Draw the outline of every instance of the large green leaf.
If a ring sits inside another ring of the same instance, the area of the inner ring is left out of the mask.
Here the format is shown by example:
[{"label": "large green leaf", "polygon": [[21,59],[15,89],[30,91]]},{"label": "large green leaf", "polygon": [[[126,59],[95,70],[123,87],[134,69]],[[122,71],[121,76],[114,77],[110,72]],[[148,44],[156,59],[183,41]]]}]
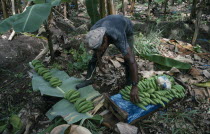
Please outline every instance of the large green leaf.
[{"label": "large green leaf", "polygon": [[[41,94],[43,95],[43,94],[51,96],[62,97],[63,97],[63,93],[55,88],[51,87],[49,83],[50,82],[45,81],[42,76],[40,76],[36,73],[33,74],[32,82],[32,86],[33,90],[40,90]],[[70,84],[68,88],[68,84],[66,87],[66,83],[65,81],[69,80],[69,79],[73,81],[77,80],[74,78],[70,78],[66,72],[57,70],[58,69],[53,69],[51,70],[52,76],[54,76],[58,78],[62,81],[63,81],[62,88],[64,91],[69,89],[70,88],[72,87]],[[63,88],[63,86],[64,84],[66,88]],[[67,87],[68,89],[66,89]]]},{"label": "large green leaf", "polygon": [[190,64],[181,62],[170,58],[164,57],[160,55],[152,54],[148,55],[142,55],[144,58],[148,60],[164,66],[171,67],[175,67],[179,69],[190,69],[191,67],[191,65]]},{"label": "large green leaf", "polygon": [[50,13],[52,5],[50,4],[52,3],[46,3],[44,4],[36,4],[32,6],[28,7],[27,8],[23,13],[15,15],[4,20],[0,23],[0,32],[5,32],[12,28],[17,32],[33,32],[39,29],[39,28],[48,17]]},{"label": "large green leaf", "polygon": [[51,1],[49,0],[29,0],[27,1],[32,1],[36,4],[49,3]]},{"label": "large green leaf", "polygon": [[51,3],[52,6],[56,6],[60,4],[61,1],[63,2],[63,0],[28,0],[28,1],[32,1],[37,4],[47,3]]},{"label": "large green leaf", "polygon": [[[50,86],[49,82],[45,81],[42,76],[40,76],[36,73],[33,74],[32,82],[32,86],[33,90],[40,90],[41,94],[43,95],[43,94],[51,96],[59,97],[63,97],[63,93],[57,89]],[[76,89],[75,86],[81,82],[83,81],[81,80],[73,77],[69,77],[68,74],[63,71],[60,71],[56,69],[52,69],[51,71],[52,75],[58,78],[62,81],[62,85],[59,88],[63,90],[65,92],[69,91],[71,89]],[[80,96],[86,98],[88,100],[89,100],[99,95],[100,95],[98,91],[96,91],[91,85],[86,87],[78,89],[79,93],[80,91]]]},{"label": "large green leaf", "polygon": [[91,23],[92,25],[96,23],[95,22],[99,20],[100,18],[100,16],[98,12],[98,0],[86,0],[86,4],[88,15],[89,15],[91,19]]},{"label": "large green leaf", "polygon": [[13,24],[17,18],[17,15],[13,16],[12,16],[0,22],[0,32],[3,32],[1,33],[6,32],[11,29]]},{"label": "large green leaf", "polygon": [[51,0],[51,5],[54,6],[58,6],[61,2],[61,0]]},{"label": "large green leaf", "polygon": [[69,124],[72,124],[81,120],[88,119],[86,118],[91,118],[92,116],[92,115],[85,113],[78,113],[75,108],[73,104],[68,101],[64,99],[62,99],[62,100],[55,104],[46,114],[47,117],[51,120],[55,119],[54,118],[58,116],[62,116],[65,121]]},{"label": "large green leaf", "polygon": [[[46,114],[48,117],[48,118],[52,120],[53,119],[57,116],[62,116],[66,122],[67,120],[68,124],[71,124],[91,117],[93,116],[86,113],[85,114],[79,113],[78,113],[74,107],[74,104],[73,104],[68,101],[64,99],[62,99],[62,100],[55,104]],[[46,81],[40,76],[36,73],[34,73],[33,76],[32,80],[32,84],[33,90],[40,90],[41,94],[49,95],[50,96],[63,97],[64,94],[62,92],[55,88],[53,88],[48,84],[50,83]],[[62,81],[62,85],[58,88],[61,89],[65,92],[69,91],[71,89],[75,89],[75,86],[81,82],[83,81],[81,80],[73,77],[69,77],[64,71],[60,71],[56,69],[52,69],[51,71],[52,75],[58,78]],[[80,91],[80,96],[81,98],[85,98],[88,100],[90,100],[100,95],[98,91],[96,91],[91,85],[86,87],[78,89],[79,93]]]},{"label": "large green leaf", "polygon": [[16,20],[13,24],[13,29],[17,32],[33,32],[39,29],[39,28],[48,17],[50,13],[51,9],[51,4],[47,3],[45,4],[36,4],[27,8],[26,11],[20,14],[18,14],[18,16]]}]

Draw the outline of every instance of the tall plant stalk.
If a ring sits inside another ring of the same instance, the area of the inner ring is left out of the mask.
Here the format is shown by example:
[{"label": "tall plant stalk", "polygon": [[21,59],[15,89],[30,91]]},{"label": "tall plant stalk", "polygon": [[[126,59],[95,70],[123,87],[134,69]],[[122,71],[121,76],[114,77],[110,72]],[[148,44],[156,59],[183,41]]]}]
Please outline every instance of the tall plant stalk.
[{"label": "tall plant stalk", "polygon": [[8,15],[6,7],[6,1],[5,0],[1,0],[2,9],[3,11],[3,15],[4,19],[8,18]]},{"label": "tall plant stalk", "polygon": [[100,0],[99,7],[100,13],[100,17],[103,18],[106,16],[106,8],[105,10],[106,4],[106,0]]}]

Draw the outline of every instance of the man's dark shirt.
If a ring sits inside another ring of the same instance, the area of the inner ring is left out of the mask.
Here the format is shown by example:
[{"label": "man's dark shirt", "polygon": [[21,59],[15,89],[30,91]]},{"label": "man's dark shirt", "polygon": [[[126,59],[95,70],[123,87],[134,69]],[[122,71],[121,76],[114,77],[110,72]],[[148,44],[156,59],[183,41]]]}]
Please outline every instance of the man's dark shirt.
[{"label": "man's dark shirt", "polygon": [[129,47],[133,48],[133,26],[130,20],[121,15],[110,15],[98,21],[92,26],[90,30],[93,30],[99,27],[104,27],[108,30],[106,30],[106,35],[108,36],[110,43],[115,45],[120,51],[124,56],[125,54],[126,56],[127,52],[126,48]]}]

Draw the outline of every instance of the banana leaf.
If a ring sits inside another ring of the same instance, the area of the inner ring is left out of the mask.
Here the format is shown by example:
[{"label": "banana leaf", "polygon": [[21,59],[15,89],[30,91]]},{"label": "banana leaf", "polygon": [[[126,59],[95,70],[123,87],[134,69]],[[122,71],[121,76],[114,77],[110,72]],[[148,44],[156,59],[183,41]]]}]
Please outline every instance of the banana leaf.
[{"label": "banana leaf", "polygon": [[85,1],[86,3],[87,10],[89,17],[90,15],[91,21],[91,23],[92,25],[96,23],[100,18],[100,16],[98,10],[98,0],[87,0]]},{"label": "banana leaf", "polygon": [[81,120],[86,120],[84,119],[92,118],[93,116],[87,113],[78,113],[75,108],[73,104],[68,102],[67,100],[63,99],[62,100],[56,103],[46,114],[47,117],[51,120],[52,120],[56,117],[59,116],[63,117],[63,118],[68,124],[72,124]]},{"label": "banana leaf", "polygon": [[32,1],[36,4],[49,3],[51,1],[49,0],[29,0],[27,1]]},{"label": "banana leaf", "polygon": [[[65,121],[69,124],[72,124],[81,120],[84,120],[88,118],[92,118],[92,115],[91,115],[87,113],[78,113],[74,107],[74,104],[64,99],[62,99],[62,100],[56,103],[46,114],[47,117],[51,120],[58,116],[62,116]],[[44,80],[42,76],[40,76],[36,73],[33,73],[32,84],[33,90],[37,91],[38,90],[40,91],[42,95],[44,94],[46,95],[58,97],[63,97],[64,95],[61,91],[57,89],[50,86],[49,82]],[[81,82],[82,82],[82,80],[72,77],[68,76],[68,74],[63,71],[60,71],[56,69],[52,69],[51,71],[52,75],[58,78],[64,83],[58,88],[62,90],[65,92],[69,91],[71,89],[75,89],[75,86]],[[86,100],[91,100],[96,97],[100,95],[101,94],[97,91],[90,85],[90,86],[85,87],[78,90],[80,93],[80,97],[82,98],[86,98]]]},{"label": "banana leaf", "polygon": [[39,28],[48,17],[50,13],[51,9],[51,4],[47,3],[45,4],[36,4],[27,8],[25,12],[22,13],[17,15],[17,19],[16,20],[13,24],[13,29],[17,32],[33,32],[39,29]]},{"label": "banana leaf", "polygon": [[[59,78],[62,82],[62,84],[58,89],[56,88],[51,87],[48,81],[45,81],[42,76],[40,76],[36,73],[33,74],[32,83],[32,87],[34,91],[35,91],[39,90],[43,96],[44,95],[45,95],[57,97],[62,97],[65,95],[59,90],[60,88],[61,89],[65,92],[69,91],[71,89],[76,89],[75,86],[81,82],[82,82],[82,80],[72,77],[68,76],[68,75],[66,72],[57,70],[58,69],[53,69],[51,70],[52,76]],[[80,92],[80,96],[85,98],[88,100],[90,100],[99,95],[100,95],[98,91],[97,91],[90,85],[91,86],[84,87],[79,89],[78,91]]]},{"label": "banana leaf", "polygon": [[194,84],[194,85],[202,87],[210,87],[210,81],[203,83],[198,83]]},{"label": "banana leaf", "polygon": [[169,67],[175,67],[179,69],[190,69],[191,67],[191,65],[190,64],[178,61],[171,58],[164,57],[160,55],[152,54],[148,54],[150,55],[140,55],[143,57],[148,60],[161,65]]},{"label": "banana leaf", "polygon": [[17,18],[17,15],[13,15],[15,16],[12,16],[2,21],[0,21],[0,33],[2,33],[6,32],[12,28],[13,24]]},{"label": "banana leaf", "polygon": [[22,13],[14,15],[0,22],[0,32],[2,33],[7,31],[13,28],[15,32],[33,32],[37,30],[38,30],[45,20],[47,20],[48,17],[50,13],[52,7],[60,4],[61,0],[47,0],[46,2],[48,3],[42,3],[46,0],[31,0],[29,1],[34,1],[35,3],[39,3],[41,4],[37,4],[27,7],[26,11],[25,11]]},{"label": "banana leaf", "polygon": [[56,6],[60,4],[61,1],[63,2],[64,1],[65,2],[70,0],[28,0],[28,1],[32,1],[37,4],[50,3],[51,3],[52,6]]}]

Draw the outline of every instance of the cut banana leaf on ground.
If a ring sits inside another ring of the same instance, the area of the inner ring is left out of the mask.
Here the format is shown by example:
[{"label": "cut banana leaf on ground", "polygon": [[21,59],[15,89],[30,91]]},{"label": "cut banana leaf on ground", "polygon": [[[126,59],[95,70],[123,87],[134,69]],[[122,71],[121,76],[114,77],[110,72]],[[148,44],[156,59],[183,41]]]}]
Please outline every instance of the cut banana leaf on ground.
[{"label": "cut banana leaf on ground", "polygon": [[74,105],[75,104],[69,103],[67,100],[63,99],[62,100],[56,103],[46,114],[47,117],[51,120],[52,120],[56,117],[58,116],[62,116],[65,121],[69,124],[72,124],[81,120],[86,120],[84,119],[92,118],[93,116],[87,113],[78,113],[75,108]]},{"label": "cut banana leaf on ground", "polygon": [[[64,96],[63,92],[61,92],[58,88],[54,88],[50,86],[49,82],[45,81],[42,76],[40,76],[36,73],[34,73],[33,76],[32,80],[32,84],[33,90],[39,90],[43,96],[44,95],[59,97],[63,97]],[[82,82],[82,80],[72,77],[68,76],[68,75],[66,72],[57,70],[58,69],[52,69],[51,71],[52,75],[58,78],[62,81],[62,84],[59,88],[64,91],[65,92],[69,91],[71,89],[76,89],[75,86],[81,82]],[[80,93],[80,97],[87,98],[85,99],[90,100],[101,94],[97,91],[90,85],[90,86],[85,87],[78,90]]]},{"label": "cut banana leaf on ground", "polygon": [[161,55],[152,54],[148,55],[150,54],[146,55],[140,55],[143,57],[148,60],[161,65],[169,67],[175,67],[179,69],[190,69],[191,67],[191,65],[187,63],[182,62],[169,58],[161,56]]},{"label": "cut banana leaf on ground", "polygon": [[202,87],[210,87],[210,81],[203,83],[198,83],[194,84],[194,85]]},{"label": "cut banana leaf on ground", "polygon": [[[59,97],[63,97],[63,93],[60,91],[52,87],[51,87],[49,82],[43,79],[44,78],[36,73],[33,73],[32,83],[32,87],[34,91],[40,90],[41,94],[44,95],[44,94],[46,95]],[[66,72],[57,70],[58,69],[53,69],[50,71],[52,74],[52,76],[54,76],[58,78],[62,81],[69,79],[70,79],[70,78]],[[73,80],[76,78],[72,78]],[[61,85],[62,86],[64,83]]]}]

